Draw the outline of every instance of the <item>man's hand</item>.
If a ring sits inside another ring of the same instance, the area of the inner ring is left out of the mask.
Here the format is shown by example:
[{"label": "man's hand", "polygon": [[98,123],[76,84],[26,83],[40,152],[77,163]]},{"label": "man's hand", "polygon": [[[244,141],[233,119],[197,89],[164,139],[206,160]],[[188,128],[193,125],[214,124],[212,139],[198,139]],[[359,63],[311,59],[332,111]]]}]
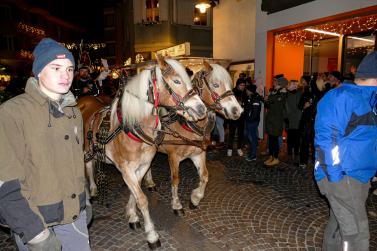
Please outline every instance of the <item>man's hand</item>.
[{"label": "man's hand", "polygon": [[30,251],[61,251],[62,247],[60,242],[57,238],[55,234],[48,229],[45,229],[31,240],[27,243],[27,247],[28,247]]}]

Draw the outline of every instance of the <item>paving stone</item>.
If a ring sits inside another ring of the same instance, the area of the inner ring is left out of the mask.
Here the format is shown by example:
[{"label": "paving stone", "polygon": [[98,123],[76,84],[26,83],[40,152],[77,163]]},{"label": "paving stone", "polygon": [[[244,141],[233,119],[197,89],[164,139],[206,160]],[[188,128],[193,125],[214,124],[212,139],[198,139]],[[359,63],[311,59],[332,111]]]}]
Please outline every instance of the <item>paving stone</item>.
[{"label": "paving stone", "polygon": [[[161,241],[161,250],[254,250],[258,251],[291,250],[321,250],[323,231],[327,221],[328,209],[325,201],[319,194],[312,176],[312,169],[303,170],[283,163],[276,168],[264,168],[262,158],[251,164],[238,156],[226,157],[225,151],[214,151],[207,153],[207,166],[210,177],[204,197],[196,210],[189,209],[191,191],[197,187],[199,180],[196,170],[191,161],[186,160],[181,163],[179,172],[180,178],[179,195],[186,214],[181,217],[175,216],[170,208],[171,198],[170,176],[166,155],[158,154],[152,164],[152,172],[157,188],[157,193],[144,190],[150,201],[150,211]],[[129,192],[117,170],[109,165],[106,171],[109,183],[109,190],[103,204],[98,200],[93,201],[94,220],[90,228],[91,247],[94,251],[117,250],[149,250],[143,229],[130,230],[124,212],[129,196]],[[9,233],[6,229],[0,227],[0,250],[16,250]],[[370,250],[377,250],[377,219],[370,214]],[[368,210],[377,212],[377,196],[371,195],[367,202]],[[143,226],[143,219],[139,213],[140,221]]]}]

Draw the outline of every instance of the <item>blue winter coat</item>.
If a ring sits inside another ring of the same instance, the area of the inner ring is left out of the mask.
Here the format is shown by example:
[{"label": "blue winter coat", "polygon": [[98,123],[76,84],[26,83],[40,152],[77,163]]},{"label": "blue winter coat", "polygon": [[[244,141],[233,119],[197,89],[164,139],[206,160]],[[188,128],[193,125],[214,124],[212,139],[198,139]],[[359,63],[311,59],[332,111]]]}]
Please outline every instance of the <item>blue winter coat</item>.
[{"label": "blue winter coat", "polygon": [[315,144],[316,150],[315,179],[318,181],[327,176],[330,182],[339,182],[345,174],[366,184],[375,174],[377,169],[377,120],[376,111],[371,104],[376,100],[377,87],[373,86],[361,86],[349,84],[342,84],[342,85],[328,92],[319,103],[317,109],[317,114],[315,122]]}]

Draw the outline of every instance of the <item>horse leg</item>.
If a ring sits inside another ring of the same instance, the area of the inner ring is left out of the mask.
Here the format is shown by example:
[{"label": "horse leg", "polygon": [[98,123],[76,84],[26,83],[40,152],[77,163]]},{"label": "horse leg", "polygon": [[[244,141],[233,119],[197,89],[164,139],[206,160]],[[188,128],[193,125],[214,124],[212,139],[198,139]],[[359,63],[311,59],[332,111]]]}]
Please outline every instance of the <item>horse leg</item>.
[{"label": "horse leg", "polygon": [[133,230],[135,230],[141,228],[141,224],[140,223],[139,218],[136,211],[136,202],[135,198],[131,193],[126,207],[126,216],[128,219],[129,223],[129,227]]},{"label": "horse leg", "polygon": [[85,163],[85,170],[88,181],[89,181],[90,197],[94,197],[96,196],[98,191],[97,186],[95,182],[94,175],[93,161],[92,160]]},{"label": "horse leg", "polygon": [[[127,215],[136,215],[135,203],[132,201],[135,201],[143,216],[144,220],[145,233],[146,233],[148,244],[151,249],[154,249],[160,246],[159,235],[155,230],[154,225],[149,213],[148,205],[148,201],[140,186],[141,179],[145,174],[149,167],[150,161],[148,164],[144,164],[138,167],[136,165],[132,166],[128,165],[126,169],[122,169],[122,175],[124,180],[128,186],[131,192],[131,194],[127,208]],[[135,220],[135,218],[132,219]]]},{"label": "horse leg", "polygon": [[157,191],[155,181],[154,183],[151,171],[151,169],[150,167],[144,177],[144,184],[146,188],[150,191]]},{"label": "horse leg", "polygon": [[199,203],[204,196],[205,189],[208,181],[208,171],[206,167],[206,152],[202,151],[200,154],[190,157],[197,169],[199,177],[199,186],[191,192],[191,202],[190,207],[191,209],[195,209],[199,204]]},{"label": "horse leg", "polygon": [[168,157],[171,175],[171,179],[172,185],[171,183],[172,200],[171,202],[174,213],[179,216],[184,215],[184,212],[183,207],[180,201],[178,193],[179,179],[179,164],[180,162],[176,155],[170,153]]}]

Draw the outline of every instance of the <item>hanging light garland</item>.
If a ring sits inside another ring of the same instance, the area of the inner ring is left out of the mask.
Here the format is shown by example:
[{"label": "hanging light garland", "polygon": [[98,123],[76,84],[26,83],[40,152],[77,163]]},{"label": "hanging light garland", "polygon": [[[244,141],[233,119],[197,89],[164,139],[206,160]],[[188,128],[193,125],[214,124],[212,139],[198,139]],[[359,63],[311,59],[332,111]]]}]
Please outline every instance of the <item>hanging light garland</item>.
[{"label": "hanging light garland", "polygon": [[353,18],[345,20],[341,20],[336,22],[322,24],[315,26],[309,27],[316,30],[334,33],[333,35],[314,32],[305,29],[306,27],[276,34],[275,37],[277,42],[283,45],[290,44],[297,45],[301,45],[307,40],[320,40],[326,38],[333,37],[335,33],[340,36],[341,35],[348,35],[362,32],[367,31],[373,31],[377,30],[377,14],[373,15]]},{"label": "hanging light garland", "polygon": [[[82,45],[86,48],[96,50],[101,48],[105,48],[106,47],[106,43],[85,43]],[[75,49],[76,49],[80,48],[80,44],[72,43],[62,43],[66,48],[70,50]]]}]

